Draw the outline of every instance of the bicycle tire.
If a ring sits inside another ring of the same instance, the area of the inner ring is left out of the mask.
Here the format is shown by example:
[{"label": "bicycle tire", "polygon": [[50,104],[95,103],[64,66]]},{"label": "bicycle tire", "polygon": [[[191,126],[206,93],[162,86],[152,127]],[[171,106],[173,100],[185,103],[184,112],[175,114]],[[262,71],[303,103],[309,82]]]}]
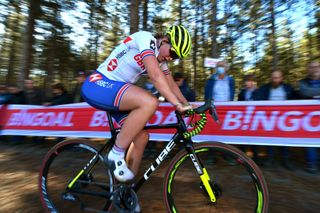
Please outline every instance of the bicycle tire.
[{"label": "bicycle tire", "polygon": [[112,207],[112,203],[108,197],[102,197],[102,194],[111,194],[113,191],[114,179],[111,173],[104,164],[102,155],[98,155],[98,162],[90,172],[90,174],[81,173],[78,180],[73,183],[73,187],[77,190],[96,193],[96,195],[81,194],[75,193],[70,193],[66,191],[68,185],[87,164],[98,151],[97,146],[92,144],[90,141],[83,139],[70,139],[56,144],[46,155],[40,168],[39,177],[39,194],[42,205],[46,212],[78,212],[82,210],[95,211],[97,207],[99,211],[104,212],[101,210],[110,211]]},{"label": "bicycle tire", "polygon": [[[223,194],[217,198],[217,203],[210,202],[209,195],[201,185],[201,180],[186,150],[182,150],[174,157],[169,166],[165,176],[163,190],[163,198],[167,212],[246,212],[268,213],[269,195],[267,185],[263,175],[260,169],[253,161],[237,148],[229,145],[217,142],[204,142],[206,143],[194,144],[194,149],[201,162],[206,169],[211,179],[211,186],[218,184],[216,190]],[[232,161],[234,165],[229,166]]]}]

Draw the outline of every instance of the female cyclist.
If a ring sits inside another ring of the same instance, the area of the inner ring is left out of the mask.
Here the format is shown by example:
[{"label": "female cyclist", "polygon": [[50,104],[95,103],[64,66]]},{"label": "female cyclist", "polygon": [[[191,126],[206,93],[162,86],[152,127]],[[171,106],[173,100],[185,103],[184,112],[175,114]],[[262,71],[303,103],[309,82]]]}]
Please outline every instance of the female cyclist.
[{"label": "female cyclist", "polygon": [[[154,36],[149,32],[144,31],[136,32],[128,37],[112,51],[110,55],[98,68],[95,73],[88,77],[82,87],[82,94],[84,99],[92,106],[96,108],[109,111],[113,117],[122,127],[120,132],[117,137],[115,145],[105,158],[106,163],[114,165],[114,175],[117,180],[124,182],[133,179],[138,170],[149,135],[143,128],[155,112],[158,106],[158,100],[151,94],[147,91],[137,86],[133,85],[138,79],[141,74],[147,74],[158,91],[181,113],[192,108],[184,97],[175,83],[168,68],[167,62],[178,58],[183,59],[189,55],[191,48],[191,38],[187,29],[180,25],[178,26],[174,25],[169,28],[165,34],[157,34]],[[126,151],[128,152],[124,160]]]}]

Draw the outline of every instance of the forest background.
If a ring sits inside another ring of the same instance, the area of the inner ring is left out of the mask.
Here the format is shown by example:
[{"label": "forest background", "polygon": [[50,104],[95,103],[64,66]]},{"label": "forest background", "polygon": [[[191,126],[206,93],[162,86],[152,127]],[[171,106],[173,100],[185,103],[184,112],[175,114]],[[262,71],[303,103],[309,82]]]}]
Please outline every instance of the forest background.
[{"label": "forest background", "polygon": [[88,72],[97,68],[104,60],[116,45],[128,35],[139,30],[145,30],[153,32],[164,32],[170,24],[183,24],[191,32],[193,43],[191,56],[186,60],[174,62],[170,68],[173,72],[183,72],[187,77],[189,85],[196,91],[197,101],[203,100],[205,82],[215,70],[203,67],[205,57],[225,59],[230,65],[229,73],[235,78],[238,90],[243,86],[243,76],[250,73],[256,75],[259,85],[269,81],[271,71],[278,69],[284,72],[286,82],[296,86],[297,81],[305,77],[307,64],[311,61],[320,61],[320,0],[164,0],[15,0],[0,0],[0,85],[17,85],[22,88],[24,79],[33,78],[38,86],[50,95],[50,83],[54,80],[58,80],[65,84],[69,91],[73,89],[78,71],[84,71]]}]

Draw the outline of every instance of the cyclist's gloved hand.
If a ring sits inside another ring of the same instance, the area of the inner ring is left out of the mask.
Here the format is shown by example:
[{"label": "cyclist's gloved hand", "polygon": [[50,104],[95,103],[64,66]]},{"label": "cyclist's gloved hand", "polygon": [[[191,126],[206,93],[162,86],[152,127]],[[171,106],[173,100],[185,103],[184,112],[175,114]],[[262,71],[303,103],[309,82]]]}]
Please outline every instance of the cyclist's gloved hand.
[{"label": "cyclist's gloved hand", "polygon": [[182,114],[188,110],[192,109],[193,108],[192,105],[183,105],[182,103],[178,103],[176,104],[175,105],[175,106],[178,112]]}]

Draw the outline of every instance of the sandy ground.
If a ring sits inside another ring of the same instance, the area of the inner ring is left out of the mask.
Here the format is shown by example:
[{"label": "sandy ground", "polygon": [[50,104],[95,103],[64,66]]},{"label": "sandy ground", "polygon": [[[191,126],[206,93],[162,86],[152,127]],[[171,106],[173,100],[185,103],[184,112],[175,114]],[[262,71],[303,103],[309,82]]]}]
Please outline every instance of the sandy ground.
[{"label": "sandy ground", "polygon": [[[0,144],[0,212],[3,213],[19,212],[24,213],[29,212],[31,213],[44,212],[41,206],[38,195],[37,186],[39,166],[45,154],[54,144],[53,142],[32,142],[30,141],[22,143],[16,142],[2,142]],[[288,171],[284,169],[279,165],[275,166],[271,169],[263,169],[263,171],[269,187],[270,197],[270,213],[282,213],[320,212],[320,175],[313,175],[306,173],[303,169],[304,154],[302,149],[295,149],[294,152],[296,171]],[[161,174],[165,171],[166,166],[164,165],[159,170],[155,176],[151,178],[149,182],[143,186],[142,190],[138,193],[141,204],[144,213],[149,212],[165,212],[161,196],[162,184]]]}]

